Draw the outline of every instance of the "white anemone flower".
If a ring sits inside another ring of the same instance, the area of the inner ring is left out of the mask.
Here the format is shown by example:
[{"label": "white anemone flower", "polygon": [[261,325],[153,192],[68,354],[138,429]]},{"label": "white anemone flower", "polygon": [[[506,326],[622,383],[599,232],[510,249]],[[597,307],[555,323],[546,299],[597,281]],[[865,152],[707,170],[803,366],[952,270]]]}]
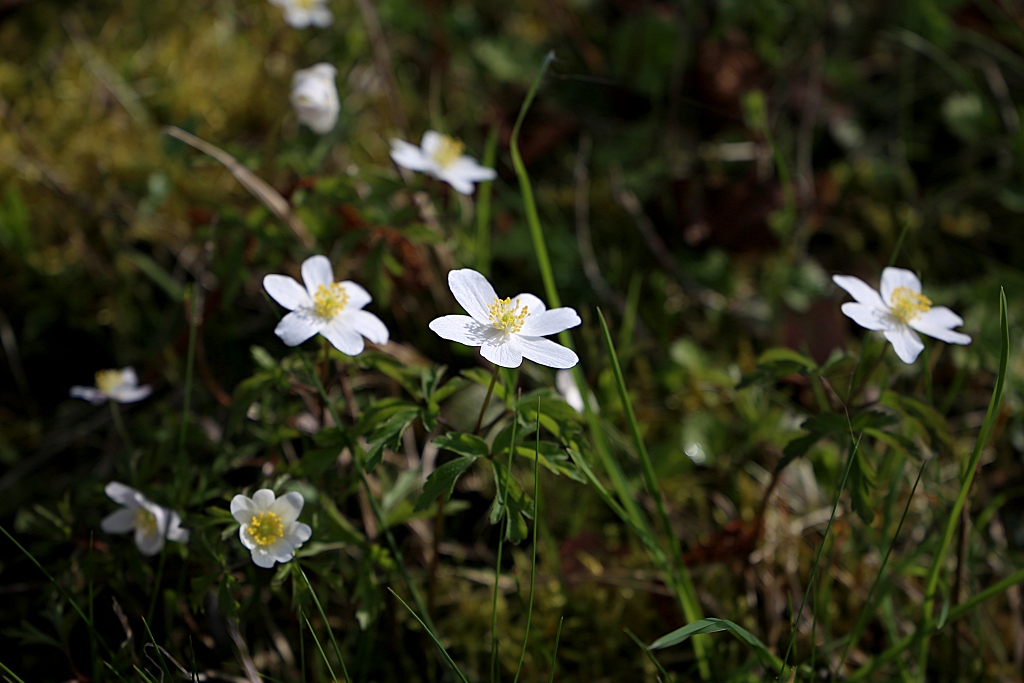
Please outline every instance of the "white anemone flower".
[{"label": "white anemone flower", "polygon": [[140,492],[119,482],[113,481],[106,485],[105,492],[108,497],[123,506],[100,521],[103,532],[114,534],[134,532],[135,543],[144,556],[154,556],[162,550],[166,539],[174,542],[187,543],[189,539],[189,531],[180,527],[181,519],[178,513],[151,502]]},{"label": "white anemone flower", "polygon": [[286,23],[293,28],[302,29],[312,25],[321,28],[329,26],[333,21],[333,15],[327,6],[327,0],[270,0],[271,4],[281,7],[284,11],[284,16]]},{"label": "white anemone flower", "polygon": [[363,336],[376,344],[386,344],[389,338],[388,330],[382,321],[372,313],[362,310],[373,299],[365,289],[351,281],[334,282],[332,265],[326,256],[316,255],[305,260],[300,268],[305,287],[290,276],[271,274],[263,279],[264,288],[275,301],[291,312],[284,316],[275,329],[275,333],[287,346],[296,346],[320,332],[335,348],[347,355],[356,356],[364,350]]},{"label": "white anemone flower", "polygon": [[338,70],[330,63],[322,62],[308,68],[297,70],[292,77],[290,100],[299,121],[321,136],[331,131],[337,123],[340,110],[340,103],[335,80]]},{"label": "white anemone flower", "polygon": [[76,385],[70,388],[70,397],[84,399],[96,406],[110,399],[118,403],[131,403],[140,401],[148,397],[153,389],[150,385],[139,385],[135,370],[131,367],[125,367],[120,370],[114,369],[105,369],[95,373],[95,387]]},{"label": "white anemone flower", "polygon": [[459,140],[429,129],[423,136],[420,147],[399,139],[392,139],[390,155],[396,164],[407,169],[425,173],[446,182],[461,194],[470,195],[474,190],[474,183],[496,179],[496,170],[480,165],[474,158],[463,154],[464,144]]},{"label": "white anemone flower", "polygon": [[524,293],[512,298],[500,299],[486,278],[480,273],[472,269],[450,270],[448,277],[449,286],[456,300],[470,315],[445,315],[432,321],[429,327],[442,338],[475,347],[481,347],[481,355],[496,365],[509,368],[519,367],[524,358],[549,367],[565,369],[575,366],[579,359],[573,351],[544,337],[579,325],[581,321],[575,310],[569,307],[547,310],[544,303],[535,295]]},{"label": "white anemone flower", "polygon": [[891,343],[898,357],[907,364],[913,363],[924,348],[924,344],[914,330],[948,343],[964,345],[971,343],[971,336],[951,329],[963,325],[963,319],[947,307],[932,305],[932,301],[921,293],[921,283],[914,273],[906,269],[887,267],[882,271],[880,293],[857,277],[845,275],[833,275],[833,281],[851,295],[856,301],[842,304],[842,312],[864,328],[882,332]]},{"label": "white anemone flower", "polygon": [[297,520],[304,504],[304,497],[298,492],[290,492],[279,498],[269,489],[260,489],[250,498],[241,494],[234,496],[230,505],[231,514],[240,525],[240,538],[243,545],[250,550],[253,562],[261,568],[272,568],[276,562],[289,562],[294,556],[295,550],[311,537],[311,527]]},{"label": "white anemone flower", "polygon": [[[582,414],[586,411],[582,395],[570,371],[566,370],[558,370],[555,374],[555,387],[559,394],[563,397],[564,401],[578,413]],[[600,413],[600,408],[592,392],[589,392],[590,404],[595,413]]]}]

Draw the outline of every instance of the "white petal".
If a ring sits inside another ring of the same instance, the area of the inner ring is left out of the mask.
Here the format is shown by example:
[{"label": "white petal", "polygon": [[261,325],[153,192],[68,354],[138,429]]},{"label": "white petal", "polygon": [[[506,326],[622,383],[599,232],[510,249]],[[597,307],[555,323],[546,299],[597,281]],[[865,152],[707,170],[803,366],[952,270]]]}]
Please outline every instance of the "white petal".
[{"label": "white petal", "polygon": [[304,342],[324,328],[325,322],[306,308],[286,314],[276,326],[274,332],[287,346],[296,346]]},{"label": "white petal", "polygon": [[259,567],[264,568],[273,568],[276,560],[270,553],[267,547],[259,546],[251,547],[251,554],[253,562]]},{"label": "white petal", "polygon": [[304,287],[292,277],[278,274],[271,274],[264,277],[263,285],[268,294],[281,306],[290,311],[302,308],[308,308],[313,306],[313,301]]},{"label": "white petal", "polygon": [[304,505],[304,499],[301,493],[292,491],[277,499],[273,505],[268,510],[278,515],[281,519],[282,523],[286,525],[296,521]]},{"label": "white petal", "polygon": [[932,309],[911,319],[908,324],[913,328],[922,333],[948,343],[967,345],[971,343],[971,336],[955,331],[951,328],[963,325],[963,319],[949,308],[939,306]]},{"label": "white petal", "polygon": [[496,365],[509,368],[516,368],[520,366],[523,358],[523,354],[519,340],[515,335],[501,335],[501,338],[491,340],[481,346],[481,355]]},{"label": "white petal", "polygon": [[79,398],[88,401],[94,405],[99,405],[108,399],[104,394],[94,387],[76,385],[71,387],[69,394],[72,398]]},{"label": "white petal", "polygon": [[266,555],[273,561],[283,563],[290,561],[294,556],[295,545],[286,538],[283,538],[265,548]]},{"label": "white petal", "polygon": [[287,5],[285,8],[285,13],[284,17],[286,22],[293,28],[302,29],[308,27],[310,19],[308,12],[293,5]]},{"label": "white petal", "polygon": [[320,332],[334,347],[344,354],[351,356],[355,356],[361,353],[365,346],[362,336],[345,322],[348,316],[342,316],[335,319],[326,325]]},{"label": "white petal", "polygon": [[310,10],[310,19],[312,24],[321,28],[331,25],[333,20],[333,16],[329,9],[321,5]]},{"label": "white petal", "polygon": [[274,503],[276,498],[274,492],[270,489],[260,489],[253,494],[252,498],[253,506],[257,511],[262,512],[269,510]]},{"label": "white petal", "polygon": [[133,367],[129,366],[121,369],[120,372],[120,381],[123,386],[134,386],[138,385],[138,378],[136,372]]},{"label": "white petal", "polygon": [[579,362],[579,358],[571,349],[544,338],[520,336],[519,341],[522,355],[533,362],[553,368],[566,369],[573,367]]},{"label": "white petal", "polygon": [[579,413],[585,413],[585,408],[581,393],[571,373],[565,369],[556,371],[555,378],[555,385],[558,392],[563,396],[566,403]]},{"label": "white petal", "polygon": [[420,146],[425,154],[430,157],[434,156],[440,148],[444,136],[439,132],[432,130],[428,130],[423,135]]},{"label": "white petal", "polygon": [[521,293],[512,299],[522,306],[528,307],[530,315],[536,315],[546,311],[546,306],[544,302],[535,295],[528,293]]},{"label": "white petal", "polygon": [[846,291],[859,303],[875,309],[888,309],[878,292],[862,280],[854,276],[842,275],[833,275],[833,282]]},{"label": "white petal", "polygon": [[573,308],[566,307],[558,308],[535,315],[531,306],[531,315],[527,317],[520,332],[523,336],[540,337],[558,333],[581,324],[581,319]]},{"label": "white petal", "polygon": [[348,327],[372,342],[376,344],[387,344],[389,337],[389,331],[383,322],[375,315],[367,311],[361,310],[356,310],[345,314],[342,316],[344,324]]},{"label": "white petal", "polygon": [[101,520],[101,528],[105,533],[116,534],[126,533],[134,529],[135,512],[133,508],[121,508],[108,515]]},{"label": "white petal", "polygon": [[482,166],[476,160],[471,157],[463,155],[450,166],[446,171],[452,175],[459,177],[472,182],[480,182],[494,180],[497,176],[495,169]]},{"label": "white petal", "polygon": [[905,363],[909,364],[913,363],[924,348],[924,345],[917,334],[906,325],[901,324],[884,331],[885,337],[892,343],[894,350],[899,358]]},{"label": "white petal", "polygon": [[882,297],[887,306],[891,304],[891,298],[894,291],[898,288],[903,287],[907,288],[916,293],[921,293],[921,283],[915,274],[911,271],[905,269],[892,267],[887,267],[883,269],[880,288]]},{"label": "white petal", "polygon": [[327,257],[322,255],[316,255],[306,259],[301,266],[301,272],[304,284],[311,299],[314,298],[320,285],[328,287],[335,282],[332,265]]},{"label": "white petal", "polygon": [[405,141],[397,139],[390,140],[391,147],[390,156],[397,165],[410,170],[421,172],[433,171],[433,161],[427,157],[419,147]]},{"label": "white petal", "polygon": [[164,545],[164,537],[159,533],[148,533],[141,527],[136,529],[135,534],[135,542],[141,553],[145,556],[153,556],[160,553]]},{"label": "white petal", "polygon": [[301,522],[296,522],[288,535],[296,547],[299,547],[311,537],[311,527]]},{"label": "white petal", "polygon": [[143,385],[141,386],[124,386],[113,389],[110,393],[110,398],[119,403],[133,403],[146,399],[151,393],[153,388],[149,385]]},{"label": "white petal", "polygon": [[883,309],[876,309],[864,304],[853,302],[846,302],[841,307],[842,312],[848,317],[862,327],[871,330],[881,331],[892,327],[891,316]]},{"label": "white petal", "polygon": [[494,336],[495,328],[489,325],[483,325],[469,316],[457,315],[449,315],[434,319],[429,325],[430,329],[444,339],[475,347],[483,345]]},{"label": "white petal", "polygon": [[345,280],[340,283],[348,298],[346,304],[346,310],[351,309],[360,309],[364,307],[372,301],[372,297],[366,289],[354,282]]},{"label": "white petal", "polygon": [[107,496],[112,500],[120,504],[132,507],[137,506],[137,498],[141,495],[139,491],[122,483],[115,481],[111,481],[105,486],[104,491]]},{"label": "white petal", "polygon": [[189,530],[181,528],[181,520],[180,516],[177,512],[171,511],[165,536],[169,540],[181,543],[188,543],[190,535]]},{"label": "white petal", "polygon": [[240,527],[239,534],[240,540],[244,547],[252,551],[256,549],[258,546],[248,532],[247,522]]},{"label": "white petal", "polygon": [[242,494],[237,494],[232,499],[230,505],[230,511],[235,520],[244,526],[249,524],[257,509],[253,500]]},{"label": "white petal", "polygon": [[469,196],[473,194],[475,187],[472,182],[463,178],[455,176],[447,172],[442,171],[436,175],[441,180],[448,183],[452,188],[461,194]]},{"label": "white petal", "polygon": [[492,286],[482,274],[469,268],[449,271],[448,278],[449,286],[456,300],[472,318],[482,323],[487,323],[489,319],[488,307],[494,302],[497,296]]}]

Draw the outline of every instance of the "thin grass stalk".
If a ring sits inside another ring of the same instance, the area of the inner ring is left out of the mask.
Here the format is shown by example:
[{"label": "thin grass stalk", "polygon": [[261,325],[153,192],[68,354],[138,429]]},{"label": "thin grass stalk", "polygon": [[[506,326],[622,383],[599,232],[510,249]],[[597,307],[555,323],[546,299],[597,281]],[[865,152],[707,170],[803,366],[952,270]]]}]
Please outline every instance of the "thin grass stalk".
[{"label": "thin grass stalk", "polygon": [[644,652],[648,659],[651,661],[662,676],[664,681],[667,683],[673,679],[664,667],[649,648],[628,628],[625,628],[624,631]]},{"label": "thin grass stalk", "polygon": [[173,680],[173,678],[165,660],[163,650],[158,644],[155,639],[150,628],[148,620],[143,619],[143,623],[145,630],[150,642],[153,646],[157,656],[161,670],[166,677],[164,680]]},{"label": "thin grass stalk", "polygon": [[[94,623],[94,564],[93,559],[94,537],[93,531],[90,530],[89,541],[88,566],[88,589],[89,603],[88,607],[89,615],[89,621]],[[89,636],[90,642],[90,653],[92,664],[93,675],[97,683],[102,683],[102,668],[98,666],[98,660],[96,642],[96,634],[90,630]]]},{"label": "thin grass stalk", "polygon": [[[498,663],[499,645],[497,631],[497,614],[501,567],[502,552],[504,544],[505,534],[504,529],[499,528],[499,541],[496,560],[494,589],[492,603],[491,646],[491,654],[490,671],[492,683],[496,683],[498,679]],[[512,425],[507,467],[510,476],[515,448],[518,419],[518,399],[512,408]],[[502,508],[507,512],[508,481],[500,492],[502,499]]]},{"label": "thin grass stalk", "polygon": [[112,399],[108,401],[110,407],[112,418],[117,432],[130,456],[134,451],[134,444],[126,427],[118,402]]},{"label": "thin grass stalk", "polygon": [[309,630],[313,636],[315,645],[320,653],[323,660],[326,665],[331,676],[332,681],[336,681],[337,678],[330,664],[328,657],[319,640],[316,636],[311,623],[306,615],[302,615]]},{"label": "thin grass stalk", "polygon": [[1000,321],[1000,350],[999,369],[994,389],[987,409],[985,418],[963,477],[959,493],[947,519],[944,532],[938,549],[934,556],[925,586],[925,598],[918,630],[923,632],[918,655],[919,669],[919,676],[923,679],[925,675],[930,634],[928,629],[933,617],[936,590],[940,572],[972,485],[979,464],[982,451],[993,429],[1006,378],[1009,350],[1009,334],[1005,291],[1001,288],[999,301]]},{"label": "thin grass stalk", "polygon": [[[533,540],[530,589],[528,605],[526,628],[520,657],[513,683],[517,683],[520,675],[527,648],[532,620],[532,609],[534,604],[537,554],[537,536],[539,524],[539,459],[540,425],[536,431],[534,478],[534,509]],[[538,416],[540,413],[540,397],[538,397]],[[510,450],[514,450],[515,446],[513,441]],[[511,469],[508,474],[511,478]]]},{"label": "thin grass stalk", "polygon": [[[295,570],[299,573],[323,620],[333,647],[341,665],[342,670],[346,683],[351,683],[351,681],[344,662],[340,648],[337,642],[324,610],[303,569],[296,562]],[[311,633],[317,642],[317,646],[320,647],[319,641],[316,638],[315,632],[311,629]]]},{"label": "thin grass stalk", "polygon": [[792,634],[780,670],[780,677],[785,675],[785,670],[790,655],[793,650],[799,629],[800,622],[808,597],[813,587],[817,569],[822,552],[828,539],[828,534],[831,529],[839,503],[854,462],[858,454],[861,435],[858,434],[852,444],[846,467],[835,500],[828,523],[825,529],[822,540],[815,555],[808,581],[808,585],[795,618]]},{"label": "thin grass stalk", "polygon": [[16,683],[25,683],[21,678],[17,676],[14,672],[0,661],[0,669]]},{"label": "thin grass stalk", "polygon": [[[476,269],[486,277],[489,276],[490,266],[491,201],[493,190],[493,181],[484,181],[478,185],[476,204],[476,223],[475,260]],[[491,125],[485,144],[482,165],[489,168],[494,168],[496,162],[498,137],[498,125]]]},{"label": "thin grass stalk", "polygon": [[198,321],[198,297],[196,293],[196,284],[190,288],[190,308],[188,324],[189,328],[189,337],[186,360],[185,383],[183,402],[183,412],[178,445],[178,460],[179,464],[183,463],[188,422],[191,405],[191,399],[194,371],[194,367]]},{"label": "thin grass stalk", "polygon": [[849,635],[836,670],[837,676],[841,671],[850,650],[857,642],[867,625],[868,619],[871,613],[869,610],[874,594],[884,575],[885,569],[907,516],[916,491],[928,462],[926,459],[920,468],[909,495],[902,515],[877,572],[861,611],[854,626]]},{"label": "thin grass stalk", "polygon": [[556,634],[556,639],[552,656],[551,671],[549,679],[549,683],[553,683],[556,669],[557,657],[558,649],[560,641],[560,636],[564,619],[564,616],[560,617],[558,628]]},{"label": "thin grass stalk", "polygon": [[[361,484],[367,492],[367,497],[376,521],[384,535],[394,556],[401,575],[417,607],[423,613],[427,623],[432,626],[432,622],[428,613],[423,599],[410,576],[402,554],[389,527],[385,524],[379,503],[370,488],[361,463],[357,462],[355,468],[360,477]],[[306,355],[300,353],[307,372],[312,378],[325,405],[336,425],[343,424],[329,399],[323,385]]]},{"label": "thin grass stalk", "polygon": [[[676,593],[687,622],[694,622],[702,619],[703,615],[693,582],[688,569],[682,559],[682,551],[671,524],[660,488],[635,415],[614,345],[602,311],[598,308],[598,317],[610,363],[629,427],[636,447],[648,493],[654,500],[669,546],[668,565]],[[698,660],[701,677],[706,680],[712,675],[707,659],[706,640],[695,636],[692,641]]]},{"label": "thin grass stalk", "polygon": [[448,665],[463,683],[469,683],[469,681],[457,666],[440,642],[433,631],[427,625],[408,605],[394,590],[388,588],[389,592],[398,600],[423,627],[434,643]]},{"label": "thin grass stalk", "polygon": [[301,624],[304,619],[308,622],[308,620],[305,616],[303,611],[301,605],[297,605],[297,615],[300,621],[298,632],[299,638],[300,662],[300,667],[301,683],[306,683],[306,671],[305,644],[304,633]]}]

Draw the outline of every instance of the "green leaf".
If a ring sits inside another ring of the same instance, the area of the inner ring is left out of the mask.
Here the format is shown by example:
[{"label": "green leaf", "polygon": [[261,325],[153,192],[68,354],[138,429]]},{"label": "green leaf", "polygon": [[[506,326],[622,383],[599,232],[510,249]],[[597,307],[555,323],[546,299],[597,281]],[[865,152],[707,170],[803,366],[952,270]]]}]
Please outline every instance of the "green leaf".
[{"label": "green leaf", "polygon": [[537,459],[541,466],[558,476],[564,475],[578,482],[585,483],[587,479],[570,459],[569,454],[566,449],[557,443],[547,442],[540,442],[539,445],[519,444],[516,448],[516,454],[531,460]]},{"label": "green leaf", "polygon": [[857,448],[855,458],[850,474],[850,487],[853,509],[866,524],[870,524],[874,517],[874,512],[871,495],[871,491],[876,485],[874,472],[865,459],[865,448]]},{"label": "green leaf", "polygon": [[364,466],[364,471],[368,473],[373,471],[382,459],[385,448],[395,450],[399,447],[399,443],[404,432],[419,415],[419,408],[414,407],[398,410],[373,432],[370,438],[370,447],[367,452],[367,456]]},{"label": "green leaf", "polygon": [[263,370],[270,371],[277,369],[278,365],[277,361],[263,347],[256,345],[252,345],[250,348],[250,352],[253,359]]},{"label": "green leaf", "polygon": [[782,668],[775,662],[779,661],[758,638],[745,629],[731,621],[715,618],[704,618],[674,631],[658,639],[647,648],[651,650],[661,649],[677,645],[695,635],[729,631],[767,662],[771,662],[773,669]]},{"label": "green leaf", "polygon": [[475,458],[488,456],[490,453],[487,443],[481,438],[472,434],[453,432],[434,439],[433,444],[439,448],[450,451],[459,455]]},{"label": "green leaf", "polygon": [[446,502],[452,494],[455,484],[460,476],[470,467],[477,458],[473,457],[459,457],[437,468],[426,480],[423,491],[415,505],[415,511],[421,511],[425,509],[439,496],[443,493]]},{"label": "green leaf", "polygon": [[124,258],[134,265],[162,289],[173,300],[179,302],[184,301],[184,287],[162,268],[157,262],[147,255],[130,249],[126,249],[120,253]]},{"label": "green leaf", "polygon": [[336,446],[329,447],[312,449],[305,451],[297,467],[296,471],[299,476],[310,479],[315,479],[323,475],[336,462],[342,447]]},{"label": "green leaf", "polygon": [[[526,538],[528,529],[525,518],[532,518],[532,500],[522,489],[513,477],[509,475],[508,469],[502,464],[496,461],[492,461],[495,477],[497,493],[490,514],[490,524],[496,524],[507,517],[505,536],[510,543],[517,544]],[[502,494],[505,489],[504,500]]]}]

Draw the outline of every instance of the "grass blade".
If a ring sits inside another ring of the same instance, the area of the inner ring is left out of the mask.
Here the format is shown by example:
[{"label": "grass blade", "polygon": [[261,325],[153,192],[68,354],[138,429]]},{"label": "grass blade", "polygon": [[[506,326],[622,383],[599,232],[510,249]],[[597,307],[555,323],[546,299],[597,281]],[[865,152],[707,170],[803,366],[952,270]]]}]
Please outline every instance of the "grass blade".
[{"label": "grass blade", "polygon": [[[334,650],[339,660],[346,683],[352,683],[343,660],[342,654],[326,615],[318,598],[302,568],[295,562],[295,569],[301,577],[312,599],[318,610],[327,630]],[[311,627],[309,627],[318,647],[323,651]]]},{"label": "grass blade", "polygon": [[[537,532],[540,524],[539,517],[539,474],[540,464],[539,457],[540,431],[539,427],[536,431],[534,474],[534,504],[531,576],[527,618],[526,626],[521,654],[514,679],[514,683],[518,681],[524,660],[529,639],[529,635],[532,619],[532,611],[535,593],[536,566],[537,554]],[[540,397],[538,397],[537,410],[540,415]],[[514,439],[510,445],[510,451],[514,450],[515,444]],[[509,464],[511,468],[511,459]]]},{"label": "grass blade", "polygon": [[448,665],[463,683],[469,683],[466,677],[460,670],[442,645],[434,633],[420,617],[404,601],[396,592],[389,587],[388,590],[410,613],[421,625],[430,637]]}]

